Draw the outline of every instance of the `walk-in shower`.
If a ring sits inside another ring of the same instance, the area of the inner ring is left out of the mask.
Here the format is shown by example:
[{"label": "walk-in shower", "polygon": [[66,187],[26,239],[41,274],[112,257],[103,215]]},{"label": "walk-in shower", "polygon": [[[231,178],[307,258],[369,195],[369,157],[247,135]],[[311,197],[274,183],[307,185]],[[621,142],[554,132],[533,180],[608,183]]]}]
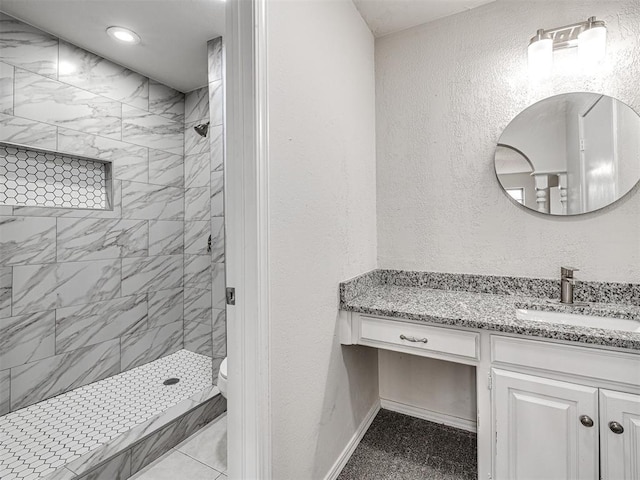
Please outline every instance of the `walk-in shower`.
[{"label": "walk-in shower", "polygon": [[[0,196],[0,476],[1,480],[59,478],[127,478],[227,409],[226,402],[214,384],[226,352],[223,183],[222,52],[223,3],[203,2],[195,14],[182,7],[179,0],[154,5],[147,22],[150,32],[159,17],[170,19],[179,28],[196,28],[196,19],[218,12],[214,20],[198,23],[200,44],[184,46],[184,52],[195,52],[197,72],[175,65],[149,65],[128,58],[123,48],[145,60],[157,47],[147,37],[137,46],[111,44],[102,24],[104,2],[95,2],[74,13],[73,2],[2,0],[0,22],[0,185],[12,194]],[[81,35],[76,46],[66,17],[76,19]],[[124,2],[118,15],[124,18],[141,10]],[[176,70],[194,76],[179,84],[172,75]]]}]

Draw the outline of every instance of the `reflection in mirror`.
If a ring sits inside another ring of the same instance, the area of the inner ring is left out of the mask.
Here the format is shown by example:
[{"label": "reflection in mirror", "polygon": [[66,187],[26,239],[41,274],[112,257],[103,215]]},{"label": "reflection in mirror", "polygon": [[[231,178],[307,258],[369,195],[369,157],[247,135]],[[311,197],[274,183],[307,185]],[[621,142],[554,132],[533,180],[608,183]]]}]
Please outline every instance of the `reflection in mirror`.
[{"label": "reflection in mirror", "polygon": [[495,167],[498,178],[505,191],[514,201],[538,212],[555,215],[572,215],[585,213],[600,209],[616,201],[630,191],[640,179],[640,117],[627,105],[611,97],[593,93],[568,93],[545,99],[529,107],[513,119],[500,137],[495,156]]}]

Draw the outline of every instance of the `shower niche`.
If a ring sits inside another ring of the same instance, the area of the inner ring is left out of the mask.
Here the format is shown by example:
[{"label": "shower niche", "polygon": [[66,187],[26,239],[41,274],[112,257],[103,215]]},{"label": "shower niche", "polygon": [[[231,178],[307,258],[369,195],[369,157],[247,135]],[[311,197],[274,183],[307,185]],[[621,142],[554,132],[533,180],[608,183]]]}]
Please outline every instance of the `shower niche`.
[{"label": "shower niche", "polygon": [[112,210],[112,188],[111,163],[69,154],[33,148],[12,143],[0,142],[0,205],[11,206],[48,207],[79,209]]}]

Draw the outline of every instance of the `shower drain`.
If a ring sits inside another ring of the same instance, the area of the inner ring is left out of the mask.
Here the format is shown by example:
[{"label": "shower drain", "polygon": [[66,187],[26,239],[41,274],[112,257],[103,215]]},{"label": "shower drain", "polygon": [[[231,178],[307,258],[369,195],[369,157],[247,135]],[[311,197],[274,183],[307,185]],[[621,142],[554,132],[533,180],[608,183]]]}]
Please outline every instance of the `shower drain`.
[{"label": "shower drain", "polygon": [[181,380],[178,378],[168,378],[162,383],[165,385],[172,385],[176,384]]}]

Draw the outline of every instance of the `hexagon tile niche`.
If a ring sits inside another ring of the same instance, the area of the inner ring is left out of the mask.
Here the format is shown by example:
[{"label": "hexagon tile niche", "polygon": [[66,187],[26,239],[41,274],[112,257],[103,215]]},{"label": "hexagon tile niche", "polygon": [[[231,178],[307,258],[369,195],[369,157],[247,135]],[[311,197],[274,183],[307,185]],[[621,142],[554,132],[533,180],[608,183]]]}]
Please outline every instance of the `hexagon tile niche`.
[{"label": "hexagon tile niche", "polygon": [[15,206],[34,206],[83,209],[109,209],[110,165],[103,162],[61,153],[45,151],[6,143],[0,143],[0,205]]}]

